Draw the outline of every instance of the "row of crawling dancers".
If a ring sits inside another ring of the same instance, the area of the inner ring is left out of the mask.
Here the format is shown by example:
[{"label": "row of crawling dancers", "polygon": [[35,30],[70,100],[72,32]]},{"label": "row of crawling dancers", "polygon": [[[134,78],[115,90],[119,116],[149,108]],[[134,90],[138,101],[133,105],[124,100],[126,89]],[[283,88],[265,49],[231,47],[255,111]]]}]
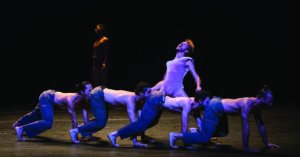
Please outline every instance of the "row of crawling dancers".
[{"label": "row of crawling dancers", "polygon": [[[122,90],[116,90],[107,88],[100,86],[93,88],[91,83],[85,81],[78,85],[78,89],[77,93],[65,93],[53,90],[44,91],[39,98],[39,103],[33,111],[25,115],[15,122],[12,126],[16,129],[18,139],[22,141],[26,140],[23,135],[25,131],[28,138],[36,136],[52,127],[53,121],[53,109],[54,105],[68,110],[72,123],[72,127],[69,131],[71,138],[74,143],[81,143],[78,139],[78,133],[83,137],[88,137],[93,138],[93,134],[99,131],[105,127],[107,123],[109,108],[117,108],[126,109],[131,123],[107,135],[113,146],[118,147],[116,140],[119,136],[122,139],[131,138],[134,146],[146,146],[146,144],[138,142],[136,136],[144,134],[146,130],[158,124],[163,109],[181,113],[181,133],[169,132],[170,144],[170,148],[179,148],[175,144],[178,139],[182,139],[185,147],[193,146],[193,144],[199,144],[208,143],[214,137],[220,137],[227,136],[228,132],[228,126],[227,115],[240,115],[242,120],[243,141],[244,151],[258,152],[258,150],[248,148],[249,132],[249,114],[253,114],[258,125],[260,134],[266,147],[271,148],[280,146],[274,144],[270,144],[267,139],[265,127],[261,117],[261,109],[266,107],[272,105],[273,97],[272,93],[266,85],[261,89],[256,97],[248,97],[232,99],[223,99],[219,97],[211,98],[208,91],[201,89],[201,83],[200,78],[195,70],[192,57],[186,57],[193,52],[194,46],[192,41],[189,39],[177,45],[177,52],[176,57],[172,60],[167,62],[167,70],[165,74],[164,79],[152,87],[146,82],[140,82],[136,87],[134,92]],[[197,87],[194,97],[188,97],[184,90],[183,79],[189,70],[193,76]],[[80,106],[83,108],[83,113],[84,123],[78,126],[75,110],[75,108]],[[190,114],[195,120],[198,127],[197,131],[188,132],[188,118]],[[92,113],[94,119],[89,119],[88,114],[89,109]],[[134,113],[138,108],[138,118]],[[204,111],[203,115],[200,115],[202,109]]]}]

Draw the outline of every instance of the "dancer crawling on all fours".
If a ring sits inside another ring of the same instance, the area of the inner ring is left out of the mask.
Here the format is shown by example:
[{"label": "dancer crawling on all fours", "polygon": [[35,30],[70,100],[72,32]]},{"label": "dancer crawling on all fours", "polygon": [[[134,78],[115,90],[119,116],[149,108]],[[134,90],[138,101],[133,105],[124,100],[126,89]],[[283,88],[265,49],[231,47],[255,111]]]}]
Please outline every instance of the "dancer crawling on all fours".
[{"label": "dancer crawling on all fours", "polygon": [[92,89],[92,85],[89,82],[85,81],[78,85],[78,93],[64,93],[57,91],[53,90],[49,90],[45,91],[41,94],[39,98],[39,102],[35,109],[31,112],[25,115],[18,120],[13,125],[17,133],[18,139],[22,141],[27,140],[23,137],[23,133],[26,132],[27,137],[30,138],[38,135],[46,130],[51,129],[53,122],[53,109],[54,105],[59,107],[63,109],[67,109],[69,113],[72,123],[72,128],[77,128],[78,124],[75,112],[75,108],[80,106],[83,107],[83,111],[84,123],[89,122],[87,110],[88,106],[88,100],[89,94]]},{"label": "dancer crawling on all fours", "polygon": [[[165,96],[163,92],[159,91],[153,91],[151,94],[147,92],[147,98],[144,105],[142,112],[139,118],[136,122],[130,124],[116,131],[109,133],[108,136],[113,146],[117,147],[119,146],[116,142],[117,137],[120,136],[121,140],[130,137],[134,137],[141,132],[143,132],[157,124],[160,118],[163,108],[165,108],[171,111],[176,111],[181,113],[182,121],[182,126],[181,128],[182,132],[187,132],[188,128],[188,116],[190,112],[194,109],[201,108],[204,101],[208,101],[204,99],[206,99],[208,93],[205,91],[197,91],[195,97],[196,98],[190,98],[182,97],[174,98],[167,96]],[[147,146],[146,144],[142,145],[140,146]],[[147,91],[151,89],[148,87]]]},{"label": "dancer crawling on all fours", "polygon": [[[106,126],[108,118],[109,108],[118,109],[126,109],[131,123],[136,121],[135,111],[137,107],[140,107],[136,104],[143,100],[147,94],[147,92],[151,92],[150,89],[144,91],[144,84],[138,84],[135,92],[136,93],[122,90],[115,90],[101,87],[100,85],[92,90],[89,98],[91,107],[91,111],[94,117],[94,120],[87,123],[88,124],[81,125],[77,128],[69,130],[69,132],[74,143],[79,143],[76,137],[79,132],[83,137],[93,134],[102,129]],[[135,137],[133,140],[135,145],[139,145]]]},{"label": "dancer crawling on all fours", "polygon": [[272,105],[273,97],[272,92],[265,85],[264,88],[260,90],[256,98],[254,97],[249,97],[233,99],[229,99],[213,98],[209,102],[202,104],[206,106],[205,107],[202,124],[202,130],[198,133],[169,133],[170,139],[170,145],[173,149],[179,147],[175,145],[176,139],[183,139],[183,144],[198,144],[205,143],[209,142],[213,134],[217,134],[221,136],[227,136],[227,132],[225,128],[225,133],[219,130],[220,126],[227,126],[227,120],[223,119],[227,119],[226,115],[241,115],[243,134],[243,144],[245,151],[258,152],[258,150],[248,148],[249,132],[249,116],[252,112],[258,125],[260,134],[264,143],[266,147],[280,147],[274,144],[270,144],[267,139],[265,127],[261,115],[261,109]]},{"label": "dancer crawling on all fours", "polygon": [[166,95],[173,97],[188,97],[188,96],[184,90],[183,81],[184,77],[189,70],[193,76],[195,80],[196,86],[196,91],[200,91],[201,89],[200,85],[201,83],[200,78],[196,72],[195,68],[194,67],[194,60],[190,57],[186,57],[189,56],[193,53],[194,47],[194,46],[193,42],[189,39],[187,39],[187,40],[179,44],[176,49],[177,50],[176,57],[172,60],[167,62],[167,69],[163,80],[157,83],[151,90],[154,91],[159,90],[163,91]]}]

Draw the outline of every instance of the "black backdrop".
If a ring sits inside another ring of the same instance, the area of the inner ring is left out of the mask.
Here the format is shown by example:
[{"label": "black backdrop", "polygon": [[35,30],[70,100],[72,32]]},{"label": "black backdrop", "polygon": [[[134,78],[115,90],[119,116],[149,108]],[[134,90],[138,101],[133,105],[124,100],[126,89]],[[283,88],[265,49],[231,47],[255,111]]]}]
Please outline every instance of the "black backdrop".
[{"label": "black backdrop", "polygon": [[[202,88],[208,90],[214,95],[233,98],[251,96],[255,96],[263,84],[268,84],[275,95],[275,101],[290,102],[297,103],[298,73],[298,67],[299,39],[296,23],[299,19],[298,12],[295,4],[275,2],[243,3],[206,3],[191,1],[161,3],[155,2],[146,2],[132,3],[124,2],[112,4],[103,1],[79,3],[70,1],[58,2],[41,2],[36,3],[30,2],[14,2],[4,5],[6,13],[2,21],[4,39],[1,60],[2,94],[3,99],[9,104],[35,105],[41,92],[47,89],[54,89],[66,92],[74,92],[74,85],[84,80],[91,81],[92,59],[92,45],[96,38],[94,31],[95,25],[99,23],[107,23],[106,35],[111,41],[109,81],[109,88],[133,91],[138,81],[145,81],[153,85],[162,79],[166,69],[166,62],[174,58],[176,53],[175,49],[178,44],[187,38],[193,39],[195,46],[195,51],[193,55],[195,67],[202,81]],[[189,96],[194,96],[195,84],[192,76],[189,72],[184,81],[185,89]]]}]

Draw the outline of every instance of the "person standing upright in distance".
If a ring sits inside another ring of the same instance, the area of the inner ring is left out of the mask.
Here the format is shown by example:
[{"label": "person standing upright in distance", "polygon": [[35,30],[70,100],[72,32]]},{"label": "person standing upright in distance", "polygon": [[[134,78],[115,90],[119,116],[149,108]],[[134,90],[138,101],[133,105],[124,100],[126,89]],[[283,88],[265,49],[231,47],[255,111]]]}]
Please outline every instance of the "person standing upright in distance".
[{"label": "person standing upright in distance", "polygon": [[201,85],[200,87],[201,82],[200,78],[197,73],[194,67],[194,61],[191,57],[187,57],[189,56],[193,53],[194,49],[194,45],[192,41],[193,40],[188,39],[178,45],[176,49],[177,51],[176,57],[172,60],[167,62],[166,65],[167,65],[167,69],[165,74],[163,80],[157,83],[151,90],[153,91],[157,90],[161,90],[163,92],[167,95],[173,97],[188,97],[188,96],[184,90],[183,81],[184,77],[189,70],[192,74],[195,80],[196,86],[196,91],[200,91],[201,89]]},{"label": "person standing upright in distance", "polygon": [[109,40],[108,38],[104,36],[104,31],[106,27],[106,25],[104,24],[98,24],[97,26],[96,24],[95,32],[98,36],[98,37],[93,46],[93,73],[92,71],[93,79],[93,86],[98,87],[96,86],[104,85],[102,86],[107,86],[107,81],[109,66],[108,60],[109,50]]}]

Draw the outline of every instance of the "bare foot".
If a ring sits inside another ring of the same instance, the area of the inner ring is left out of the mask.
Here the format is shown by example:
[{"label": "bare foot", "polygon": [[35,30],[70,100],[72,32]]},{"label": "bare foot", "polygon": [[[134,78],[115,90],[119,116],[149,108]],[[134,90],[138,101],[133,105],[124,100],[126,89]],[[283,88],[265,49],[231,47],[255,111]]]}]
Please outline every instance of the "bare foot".
[{"label": "bare foot", "polygon": [[79,143],[81,142],[77,140],[77,134],[75,130],[76,129],[72,129],[68,131],[70,132],[69,133],[73,142],[75,143]]},{"label": "bare foot", "polygon": [[111,132],[113,133],[109,133],[107,136],[110,141],[114,147],[119,147],[119,144],[116,144],[117,132]]},{"label": "bare foot", "polygon": [[17,136],[20,141],[24,141],[27,139],[23,138],[23,127],[15,127],[16,133],[17,131]]},{"label": "bare foot", "polygon": [[169,134],[170,142],[170,146],[173,148],[177,148],[179,147],[175,145],[176,140],[177,140],[175,136],[176,133],[170,132]]},{"label": "bare foot", "polygon": [[145,144],[137,142],[137,139],[135,138],[131,141],[133,141],[134,146],[141,147],[147,147],[147,144]]}]

